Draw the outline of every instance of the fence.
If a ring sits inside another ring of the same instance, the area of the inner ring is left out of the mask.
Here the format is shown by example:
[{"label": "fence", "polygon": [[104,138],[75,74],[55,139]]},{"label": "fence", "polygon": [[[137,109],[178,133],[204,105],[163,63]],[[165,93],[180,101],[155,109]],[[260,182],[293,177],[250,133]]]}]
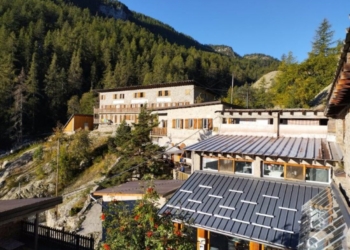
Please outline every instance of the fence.
[{"label": "fence", "polygon": [[[54,244],[64,247],[64,249],[85,250],[94,250],[94,239],[91,235],[91,237],[84,236],[74,233],[64,231],[64,227],[62,230],[56,229],[50,227],[39,225],[38,228],[38,236],[39,242]],[[22,224],[22,232],[23,236],[34,237],[34,230],[35,226],[34,223],[23,221]]]}]

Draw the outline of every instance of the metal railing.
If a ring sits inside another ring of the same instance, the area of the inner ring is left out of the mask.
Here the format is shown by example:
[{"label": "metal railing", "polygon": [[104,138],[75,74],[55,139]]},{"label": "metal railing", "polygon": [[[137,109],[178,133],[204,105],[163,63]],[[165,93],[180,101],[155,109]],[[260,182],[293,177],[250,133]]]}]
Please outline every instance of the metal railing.
[{"label": "metal railing", "polygon": [[[48,243],[48,242],[60,245],[65,249],[86,250],[94,250],[94,238],[81,235],[74,233],[64,231],[64,227],[62,230],[40,225],[38,227],[38,236],[39,240]],[[22,221],[22,235],[29,237],[34,237],[35,224],[31,222]]]}]

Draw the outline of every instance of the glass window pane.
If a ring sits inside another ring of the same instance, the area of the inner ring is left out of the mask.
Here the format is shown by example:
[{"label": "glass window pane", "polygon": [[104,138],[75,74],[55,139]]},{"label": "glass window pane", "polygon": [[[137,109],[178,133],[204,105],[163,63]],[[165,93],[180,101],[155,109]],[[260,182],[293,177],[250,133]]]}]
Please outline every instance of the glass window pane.
[{"label": "glass window pane", "polygon": [[263,173],[265,177],[266,176],[278,178],[283,178],[284,176],[284,165],[271,163],[264,163]]},{"label": "glass window pane", "polygon": [[310,168],[306,168],[306,173],[305,180],[310,181],[323,182],[328,183],[329,181],[329,170],[327,169]]},{"label": "glass window pane", "polygon": [[289,179],[304,180],[303,171],[303,167],[301,166],[288,166],[287,164],[286,174],[286,178]]},{"label": "glass window pane", "polygon": [[218,170],[218,159],[212,158],[203,158],[203,166],[202,164],[203,170]]},{"label": "glass window pane", "polygon": [[235,173],[239,173],[252,174],[252,162],[248,162],[236,161],[235,164]]},{"label": "glass window pane", "polygon": [[233,160],[227,159],[220,159],[219,162],[219,170],[222,171],[228,171],[233,172]]}]

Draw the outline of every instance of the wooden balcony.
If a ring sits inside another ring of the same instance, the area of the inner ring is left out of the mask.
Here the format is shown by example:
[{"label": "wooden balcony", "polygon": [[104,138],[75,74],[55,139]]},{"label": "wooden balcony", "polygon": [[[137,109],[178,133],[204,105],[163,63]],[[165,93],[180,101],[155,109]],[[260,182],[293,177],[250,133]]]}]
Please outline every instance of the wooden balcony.
[{"label": "wooden balcony", "polygon": [[158,127],[154,128],[153,128],[151,132],[151,135],[154,136],[167,136],[167,128],[163,128]]},{"label": "wooden balcony", "polygon": [[140,106],[135,108],[105,108],[101,109],[97,108],[94,108],[94,113],[97,114],[110,114],[127,113],[132,113],[139,114],[141,110]]}]

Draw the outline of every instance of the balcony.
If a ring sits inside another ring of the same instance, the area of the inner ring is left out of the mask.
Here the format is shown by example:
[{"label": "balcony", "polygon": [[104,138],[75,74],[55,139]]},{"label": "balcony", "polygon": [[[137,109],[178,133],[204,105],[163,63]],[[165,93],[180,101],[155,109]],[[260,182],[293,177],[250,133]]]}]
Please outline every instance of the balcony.
[{"label": "balcony", "polygon": [[167,128],[163,128],[158,127],[154,128],[153,128],[151,132],[151,135],[154,136],[167,136]]},{"label": "balcony", "polygon": [[98,108],[94,108],[94,113],[97,114],[110,114],[127,113],[132,113],[139,114],[141,110],[141,108],[140,107],[137,107],[133,108],[104,108],[102,109]]}]

